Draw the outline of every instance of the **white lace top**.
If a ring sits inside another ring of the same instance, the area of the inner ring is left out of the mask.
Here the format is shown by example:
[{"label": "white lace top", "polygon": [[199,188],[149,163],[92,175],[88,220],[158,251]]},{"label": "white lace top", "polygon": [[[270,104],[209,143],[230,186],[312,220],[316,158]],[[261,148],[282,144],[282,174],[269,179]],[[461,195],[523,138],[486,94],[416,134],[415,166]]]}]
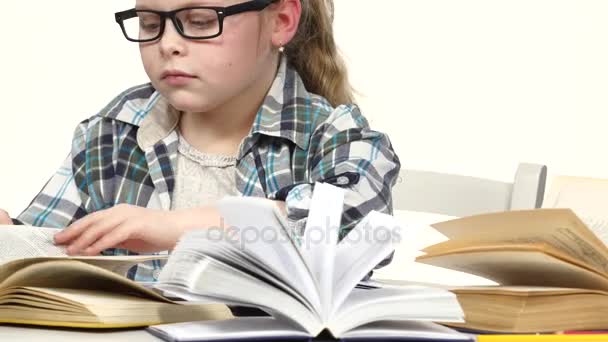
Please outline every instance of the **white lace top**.
[{"label": "white lace top", "polygon": [[211,205],[226,195],[238,195],[235,183],[235,177],[236,157],[223,155],[209,154],[204,153],[196,149],[192,146],[179,134],[178,153],[175,174],[175,187],[172,200],[172,210],[190,208]]}]

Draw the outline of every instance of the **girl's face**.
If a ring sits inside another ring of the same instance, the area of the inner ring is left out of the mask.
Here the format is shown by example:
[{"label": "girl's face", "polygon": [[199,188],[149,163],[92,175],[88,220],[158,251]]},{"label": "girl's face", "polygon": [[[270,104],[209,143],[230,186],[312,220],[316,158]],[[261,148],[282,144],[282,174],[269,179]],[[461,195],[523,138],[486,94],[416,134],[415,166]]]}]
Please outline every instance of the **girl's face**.
[{"label": "girl's face", "polygon": [[[141,56],[145,70],[155,88],[178,110],[190,112],[207,112],[215,109],[239,95],[256,86],[262,75],[276,65],[277,55],[272,43],[272,35],[271,20],[265,19],[271,7],[267,7],[263,12],[250,11],[226,17],[224,21],[222,34],[218,37],[204,40],[192,40],[184,38],[178,33],[170,19],[166,22],[164,34],[159,40],[148,43],[140,43]],[[204,1],[174,0],[136,0],[136,8],[166,11],[195,6],[231,6],[248,0],[208,0]]]}]

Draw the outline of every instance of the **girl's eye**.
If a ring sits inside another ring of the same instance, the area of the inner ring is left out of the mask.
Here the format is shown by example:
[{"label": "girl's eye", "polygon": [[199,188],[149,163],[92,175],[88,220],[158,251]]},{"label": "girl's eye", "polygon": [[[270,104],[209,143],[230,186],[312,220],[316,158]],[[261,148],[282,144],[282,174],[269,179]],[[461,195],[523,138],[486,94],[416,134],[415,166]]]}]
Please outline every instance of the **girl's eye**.
[{"label": "girl's eye", "polygon": [[141,30],[148,32],[158,31],[160,29],[161,23],[161,19],[158,15],[149,13],[143,13],[139,15],[139,26]]},{"label": "girl's eye", "polygon": [[207,18],[203,19],[190,19],[189,24],[196,28],[200,29],[215,26],[217,19],[212,19]]},{"label": "girl's eye", "polygon": [[149,31],[158,31],[158,30],[160,27],[160,23],[157,22],[153,23],[146,23],[142,21],[140,23],[140,27],[142,30]]}]

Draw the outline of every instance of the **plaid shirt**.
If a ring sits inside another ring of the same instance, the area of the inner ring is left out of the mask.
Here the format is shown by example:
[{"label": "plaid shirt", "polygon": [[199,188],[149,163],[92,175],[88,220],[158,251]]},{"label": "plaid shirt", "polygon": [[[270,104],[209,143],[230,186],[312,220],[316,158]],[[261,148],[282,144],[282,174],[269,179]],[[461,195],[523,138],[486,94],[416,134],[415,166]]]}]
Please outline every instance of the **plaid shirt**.
[{"label": "plaid shirt", "polygon": [[[236,183],[239,193],[243,195],[285,200],[290,222],[301,228],[306,218],[314,184],[318,181],[332,181],[347,188],[341,230],[341,238],[363,217],[372,210],[392,214],[391,189],[398,175],[400,164],[387,136],[370,129],[366,120],[355,105],[344,105],[334,108],[322,97],[309,93],[295,70],[283,61],[272,86],[256,117],[249,135],[242,141],[237,158]],[[75,131],[71,152],[63,164],[26,209],[17,218],[27,225],[62,228],[90,213],[124,203],[144,207],[169,210],[175,182],[175,164],[177,156],[178,135],[175,129],[180,116],[149,83],[129,89],[118,96],[96,115],[80,123]],[[139,264],[128,276],[140,281],[151,281],[156,278],[161,267],[159,263]],[[126,250],[112,249],[103,253],[112,255],[129,254]]]}]

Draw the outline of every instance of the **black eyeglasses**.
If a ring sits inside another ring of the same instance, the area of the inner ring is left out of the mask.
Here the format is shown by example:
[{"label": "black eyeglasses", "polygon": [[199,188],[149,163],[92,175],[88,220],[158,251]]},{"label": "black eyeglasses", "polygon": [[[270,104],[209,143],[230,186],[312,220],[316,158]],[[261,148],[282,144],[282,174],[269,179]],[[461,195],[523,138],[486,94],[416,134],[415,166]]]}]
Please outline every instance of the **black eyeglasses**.
[{"label": "black eyeglasses", "polygon": [[220,36],[223,31],[223,22],[226,17],[237,14],[250,11],[261,11],[277,0],[254,0],[226,7],[203,6],[183,8],[167,12],[151,10],[143,10],[131,9],[126,11],[115,13],[115,19],[120,26],[127,40],[138,43],[155,41],[160,38],[164,32],[167,18],[170,18],[178,33],[185,38],[189,39],[198,40],[209,39]]}]

